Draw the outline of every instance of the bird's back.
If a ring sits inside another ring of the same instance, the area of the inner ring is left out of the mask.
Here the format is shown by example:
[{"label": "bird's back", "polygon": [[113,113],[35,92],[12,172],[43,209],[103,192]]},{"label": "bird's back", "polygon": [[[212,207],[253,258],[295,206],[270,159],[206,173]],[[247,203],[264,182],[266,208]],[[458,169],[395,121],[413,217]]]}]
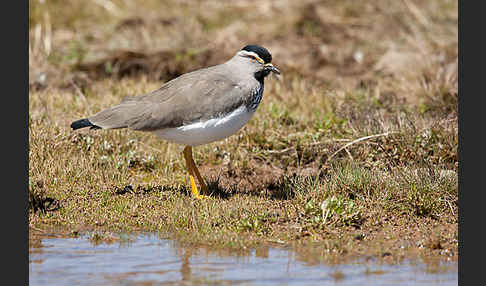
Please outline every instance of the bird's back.
[{"label": "bird's back", "polygon": [[100,112],[88,118],[94,125],[109,129],[122,128],[129,128],[135,130],[151,131],[177,127],[201,120],[207,120],[232,111],[250,99],[246,95],[251,93],[252,89],[258,89],[258,81],[239,80],[239,77],[229,77],[230,67],[225,64],[205,68],[182,75],[166,83],[158,89],[149,93],[137,96],[124,98],[121,103]]}]

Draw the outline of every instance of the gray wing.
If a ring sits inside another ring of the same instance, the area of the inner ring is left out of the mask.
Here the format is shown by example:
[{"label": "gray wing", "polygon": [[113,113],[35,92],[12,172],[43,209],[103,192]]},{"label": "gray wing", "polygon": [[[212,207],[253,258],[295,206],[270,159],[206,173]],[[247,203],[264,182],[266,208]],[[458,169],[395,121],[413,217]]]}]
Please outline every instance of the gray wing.
[{"label": "gray wing", "polygon": [[98,113],[88,118],[94,125],[110,129],[127,127],[134,130],[150,131],[159,129],[177,127],[200,120],[209,119],[227,113],[249,101],[252,88],[250,85],[244,85],[229,79],[227,75],[220,71],[220,67],[216,66],[185,74],[165,84],[159,89],[147,94],[123,99],[121,103]]}]

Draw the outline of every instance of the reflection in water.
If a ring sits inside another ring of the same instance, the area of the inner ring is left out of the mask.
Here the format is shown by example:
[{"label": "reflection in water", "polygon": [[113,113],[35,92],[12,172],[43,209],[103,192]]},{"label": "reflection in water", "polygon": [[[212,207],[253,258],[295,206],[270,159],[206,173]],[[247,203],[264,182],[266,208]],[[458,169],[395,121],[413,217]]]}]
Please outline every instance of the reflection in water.
[{"label": "reflection in water", "polygon": [[189,258],[190,258],[192,254],[192,250],[189,248],[185,250],[182,256],[183,259],[182,260],[181,270],[180,270],[182,278],[182,281],[190,281],[191,279],[191,271]]},{"label": "reflection in water", "polygon": [[161,239],[155,235],[139,235],[131,239],[125,239],[111,243],[94,244],[85,236],[74,238],[47,237],[31,242],[29,254],[29,285],[131,285],[135,284],[152,285],[194,284],[203,285],[211,284],[266,285],[315,285],[327,283],[335,285],[355,285],[359,283],[367,285],[458,285],[457,263],[440,264],[431,271],[429,266],[419,263],[406,263],[399,265],[387,265],[368,262],[334,265],[307,263],[297,260],[295,253],[283,249],[264,247],[239,253],[214,252],[207,249],[197,249],[180,245],[174,241]]}]

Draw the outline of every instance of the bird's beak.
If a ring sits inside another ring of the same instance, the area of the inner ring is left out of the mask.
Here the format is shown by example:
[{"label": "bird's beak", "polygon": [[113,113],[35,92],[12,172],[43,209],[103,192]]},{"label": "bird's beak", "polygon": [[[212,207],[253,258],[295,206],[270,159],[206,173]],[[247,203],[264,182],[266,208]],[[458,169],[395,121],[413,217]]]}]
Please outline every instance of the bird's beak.
[{"label": "bird's beak", "polygon": [[279,69],[275,67],[270,63],[268,63],[264,65],[265,69],[270,70],[270,71],[280,75],[281,73]]}]

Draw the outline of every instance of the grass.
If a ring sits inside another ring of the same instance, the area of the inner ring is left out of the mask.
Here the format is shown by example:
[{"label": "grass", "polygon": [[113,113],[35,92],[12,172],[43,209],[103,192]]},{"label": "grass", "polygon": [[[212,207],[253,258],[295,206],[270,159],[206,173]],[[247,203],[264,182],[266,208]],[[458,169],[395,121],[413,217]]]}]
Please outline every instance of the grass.
[{"label": "grass", "polygon": [[[301,255],[309,255],[319,260],[332,261],[365,255],[396,262],[405,257],[425,257],[456,261],[458,254],[458,202],[457,47],[457,4],[445,0],[427,3],[372,1],[367,2],[331,1],[325,5],[307,2],[282,1],[281,6],[266,10],[262,1],[253,15],[251,6],[201,4],[193,5],[148,1],[132,4],[122,1],[95,1],[106,5],[103,10],[75,1],[71,8],[56,2],[30,1],[29,176],[29,222],[32,229],[58,228],[69,231],[94,231],[92,241],[101,241],[105,232],[157,231],[170,234],[181,242],[219,248],[246,249],[264,244],[292,246]],[[245,44],[259,42],[272,52],[275,64],[283,71],[283,79],[271,78],[266,80],[264,99],[252,120],[236,134],[222,141],[195,148],[195,159],[203,175],[209,182],[212,199],[199,201],[191,197],[180,146],[158,140],[153,134],[123,130],[71,131],[68,124],[119,101],[122,97],[152,91],[167,80],[190,70],[224,61]],[[198,12],[198,5],[208,5],[213,8]],[[172,8],[153,11],[159,5]],[[287,17],[274,17],[283,12]]]}]

